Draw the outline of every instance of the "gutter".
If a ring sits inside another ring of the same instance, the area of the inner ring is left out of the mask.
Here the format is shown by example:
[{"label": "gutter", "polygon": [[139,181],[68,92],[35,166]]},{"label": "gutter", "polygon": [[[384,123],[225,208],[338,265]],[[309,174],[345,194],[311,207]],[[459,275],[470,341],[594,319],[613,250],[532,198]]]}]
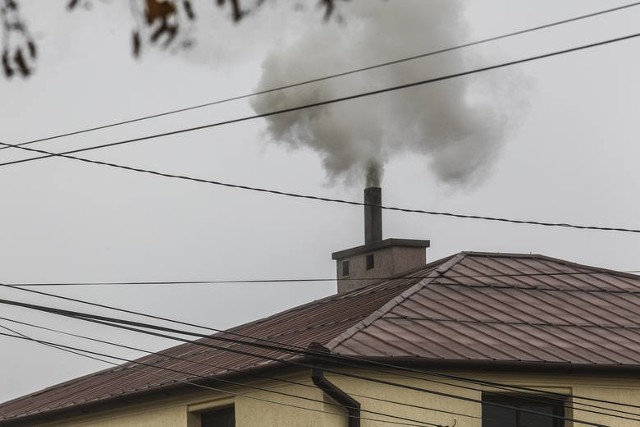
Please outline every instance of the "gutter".
[{"label": "gutter", "polygon": [[349,419],[348,422],[348,427],[360,427],[360,415],[361,417],[360,403],[341,389],[331,382],[324,376],[324,371],[320,368],[316,367],[312,369],[312,375],[311,377],[314,384],[340,405],[347,410]]}]

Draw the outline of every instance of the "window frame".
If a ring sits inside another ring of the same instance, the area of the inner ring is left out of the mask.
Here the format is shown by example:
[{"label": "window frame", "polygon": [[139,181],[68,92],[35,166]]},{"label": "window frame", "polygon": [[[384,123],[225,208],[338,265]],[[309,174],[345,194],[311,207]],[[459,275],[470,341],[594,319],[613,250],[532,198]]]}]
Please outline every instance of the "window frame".
[{"label": "window frame", "polygon": [[201,427],[201,415],[204,413],[226,409],[231,407],[234,408],[234,419],[237,415],[235,401],[231,396],[227,398],[217,399],[198,402],[187,406],[187,427]]},{"label": "window frame", "polygon": [[348,260],[342,260],[340,264],[341,276],[339,277],[344,278],[350,277],[351,269],[351,264],[350,259],[346,259]]},{"label": "window frame", "polygon": [[367,254],[365,260],[366,265],[366,269],[367,271],[371,270],[375,268],[375,254],[371,253],[372,254]]},{"label": "window frame", "polygon": [[482,392],[482,406],[481,423],[482,427],[496,427],[495,425],[497,420],[489,420],[485,418],[485,405],[488,403],[495,403],[514,407],[515,411],[515,427],[523,427],[521,417],[522,414],[521,409],[525,409],[526,406],[547,406],[551,408],[553,415],[563,417],[566,419],[552,418],[552,427],[569,427],[573,424],[566,420],[571,415],[567,409],[570,397],[567,395],[562,399],[556,395],[545,394],[519,393]]}]

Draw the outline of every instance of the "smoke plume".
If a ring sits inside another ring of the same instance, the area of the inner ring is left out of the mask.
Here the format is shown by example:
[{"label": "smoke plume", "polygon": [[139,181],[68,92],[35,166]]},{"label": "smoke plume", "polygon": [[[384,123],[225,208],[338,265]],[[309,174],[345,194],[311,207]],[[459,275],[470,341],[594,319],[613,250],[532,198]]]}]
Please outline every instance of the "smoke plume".
[{"label": "smoke plume", "polygon": [[[451,184],[469,183],[486,169],[502,145],[506,119],[504,102],[494,78],[482,76],[478,78],[464,77],[420,87],[268,117],[268,132],[274,141],[294,147],[308,147],[319,153],[330,181],[366,181],[367,185],[380,185],[385,163],[396,154],[408,152],[424,156],[434,174],[443,182]],[[258,91],[313,78],[455,45],[468,39],[461,13],[461,3],[456,0],[355,0],[341,5],[344,21],[313,25],[290,42],[267,53]],[[306,104],[462,71],[470,67],[470,50],[461,50],[424,59],[388,67],[256,97],[251,103],[257,113]]]}]

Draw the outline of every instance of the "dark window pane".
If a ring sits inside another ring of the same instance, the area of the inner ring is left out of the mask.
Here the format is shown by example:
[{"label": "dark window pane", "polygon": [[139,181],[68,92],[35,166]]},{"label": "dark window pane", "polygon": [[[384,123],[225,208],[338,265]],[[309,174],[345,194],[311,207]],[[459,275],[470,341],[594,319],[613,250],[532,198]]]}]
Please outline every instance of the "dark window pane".
[{"label": "dark window pane", "polygon": [[[563,419],[554,417],[562,417],[564,413],[564,404],[563,400],[554,399],[538,395],[538,396],[511,395],[505,394],[488,394],[483,394],[482,415],[482,427],[563,427]],[[501,406],[508,406],[512,408],[506,408]],[[531,413],[527,411],[536,412]]]},{"label": "dark window pane", "polygon": [[372,254],[366,256],[366,269],[369,270],[374,268],[374,255]]},{"label": "dark window pane", "polygon": [[547,414],[547,416],[539,414],[533,414],[522,412],[521,415],[521,422],[519,427],[556,427],[555,418],[551,416],[554,415],[554,408],[551,406],[546,406],[530,405],[524,406],[523,404],[523,409],[529,410],[542,413]]},{"label": "dark window pane", "polygon": [[517,414],[515,409],[511,409],[503,408],[488,404],[483,403],[482,412],[482,427],[517,427]]},{"label": "dark window pane", "polygon": [[344,260],[346,261],[342,261],[342,276],[345,277],[350,275],[350,264],[349,260]]},{"label": "dark window pane", "polygon": [[226,408],[205,412],[201,414],[201,427],[235,427],[235,414],[234,407],[226,407]]}]

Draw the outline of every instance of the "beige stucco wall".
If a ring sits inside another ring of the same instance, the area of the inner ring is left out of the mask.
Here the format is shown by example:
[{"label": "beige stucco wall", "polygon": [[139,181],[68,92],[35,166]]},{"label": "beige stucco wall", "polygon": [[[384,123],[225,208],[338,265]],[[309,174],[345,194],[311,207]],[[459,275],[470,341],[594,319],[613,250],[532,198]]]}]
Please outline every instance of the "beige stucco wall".
[{"label": "beige stucco wall", "polygon": [[[404,389],[331,375],[328,375],[334,383],[350,393],[385,399],[390,399],[401,403],[432,408],[432,410],[424,410],[402,405],[381,402],[363,398],[358,398],[364,409],[374,409],[379,412],[401,416],[429,423],[460,427],[481,427],[481,404],[422,392]],[[546,391],[606,400],[616,402],[636,405],[640,404],[640,377],[627,376],[607,377],[580,375],[559,375],[500,373],[462,372],[448,372],[462,377],[538,389]],[[434,391],[458,395],[480,400],[483,391],[498,391],[494,388],[461,382],[455,383],[468,388],[463,388],[436,383],[441,382],[451,383],[452,381],[437,377],[424,376],[420,379],[399,378],[390,374],[382,375],[367,371],[366,375]],[[565,416],[577,419],[613,427],[640,427],[640,421],[624,420],[616,417],[593,414],[579,408],[589,409],[599,412],[607,412],[602,409],[589,408],[580,405],[583,401],[579,401],[574,406],[574,410]],[[379,421],[363,420],[362,427],[381,427],[390,425]],[[605,408],[612,406],[605,403],[585,402]],[[616,408],[640,414],[640,409]],[[384,418],[377,415],[362,413],[363,417]],[[441,411],[446,411],[465,414],[469,416],[452,415]],[[576,427],[584,424],[574,423]],[[640,419],[640,415],[634,417]]]},{"label": "beige stucco wall", "polygon": [[[273,426],[346,427],[347,421],[344,411],[335,406],[311,382],[307,371],[285,377],[305,385],[286,384],[270,381],[252,382],[258,387],[315,400],[311,401],[273,393],[263,390],[239,389],[231,390],[236,396],[212,391],[195,391],[189,395],[76,418],[72,420],[28,425],[54,427],[198,427],[197,411],[235,403],[237,427]],[[362,427],[387,427],[401,421],[366,411],[390,414],[430,423],[461,427],[480,427],[481,408],[479,404],[429,393],[390,386],[328,373],[326,377],[362,403]],[[628,376],[604,377],[580,375],[521,374],[507,373],[450,372],[459,376],[534,388],[636,405],[640,403],[640,379]],[[357,374],[441,392],[480,399],[482,390],[492,391],[488,388],[465,383],[458,383],[468,388],[436,383],[450,380],[422,375],[420,379],[372,371],[359,371]],[[575,418],[616,427],[639,427],[640,422],[593,414],[575,408],[571,415]],[[456,415],[442,411],[461,413],[468,416]],[[428,409],[416,408],[409,405],[432,408]],[[602,402],[598,406],[608,406]]]}]

